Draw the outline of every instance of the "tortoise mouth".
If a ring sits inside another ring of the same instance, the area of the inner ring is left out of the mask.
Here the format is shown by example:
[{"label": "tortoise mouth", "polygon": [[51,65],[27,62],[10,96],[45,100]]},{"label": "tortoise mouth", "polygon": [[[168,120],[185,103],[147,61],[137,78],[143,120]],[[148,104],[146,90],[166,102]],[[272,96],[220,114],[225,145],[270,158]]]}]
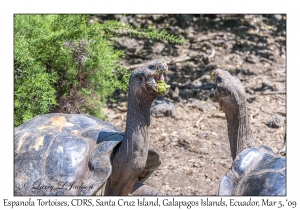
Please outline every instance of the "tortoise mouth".
[{"label": "tortoise mouth", "polygon": [[164,77],[162,73],[158,73],[160,74],[155,75],[152,77],[148,79],[147,83],[150,88],[156,93],[160,95],[163,95],[167,93],[170,88],[170,85],[167,85],[165,82]]}]

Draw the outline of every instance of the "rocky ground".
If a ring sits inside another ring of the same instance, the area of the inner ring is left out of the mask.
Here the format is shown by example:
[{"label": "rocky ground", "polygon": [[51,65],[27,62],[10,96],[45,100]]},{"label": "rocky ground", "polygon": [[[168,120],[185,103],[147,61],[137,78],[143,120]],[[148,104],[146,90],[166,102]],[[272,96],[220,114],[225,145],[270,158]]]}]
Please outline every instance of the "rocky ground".
[{"label": "rocky ground", "polygon": [[[189,41],[182,45],[178,45],[165,42],[126,37],[120,37],[116,46],[126,52],[123,65],[130,70],[135,68],[140,63],[157,58],[164,58],[169,64],[170,71],[165,76],[167,83],[171,85],[171,89],[168,95],[164,96],[161,100],[168,100],[170,110],[162,115],[153,111],[151,119],[151,143],[161,156],[162,163],[158,170],[147,180],[147,184],[159,190],[167,195],[217,195],[220,179],[224,176],[231,166],[232,158],[230,153],[225,116],[220,110],[218,105],[209,100],[208,95],[215,86],[210,79],[211,70],[218,68],[228,70],[242,81],[246,91],[251,126],[255,140],[256,146],[265,145],[271,147],[276,153],[282,148],[286,131],[286,15],[128,15],[124,16],[112,15],[98,15],[101,20],[116,18],[124,22],[143,27],[154,26],[160,29],[165,29],[171,33]],[[116,92],[114,97],[118,102],[108,104],[104,109],[108,117],[107,120],[124,130],[126,121],[126,93]]]}]

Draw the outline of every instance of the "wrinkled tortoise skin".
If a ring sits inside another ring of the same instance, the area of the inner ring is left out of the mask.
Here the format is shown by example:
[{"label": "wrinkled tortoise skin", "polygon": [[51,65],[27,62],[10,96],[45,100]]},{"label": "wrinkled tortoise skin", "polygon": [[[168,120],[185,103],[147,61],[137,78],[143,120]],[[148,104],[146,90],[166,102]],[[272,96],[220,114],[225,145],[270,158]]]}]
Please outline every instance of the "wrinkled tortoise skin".
[{"label": "wrinkled tortoise skin", "polygon": [[[111,158],[114,150],[122,140],[124,134],[121,130],[114,126],[89,115],[69,114],[60,114],[52,114],[40,115],[24,123],[15,129],[14,140],[14,195],[34,195],[38,196],[47,195],[94,195],[104,186],[112,171]],[[144,182],[160,164],[159,154],[151,147],[148,152],[148,159],[144,170],[138,180]]]}]

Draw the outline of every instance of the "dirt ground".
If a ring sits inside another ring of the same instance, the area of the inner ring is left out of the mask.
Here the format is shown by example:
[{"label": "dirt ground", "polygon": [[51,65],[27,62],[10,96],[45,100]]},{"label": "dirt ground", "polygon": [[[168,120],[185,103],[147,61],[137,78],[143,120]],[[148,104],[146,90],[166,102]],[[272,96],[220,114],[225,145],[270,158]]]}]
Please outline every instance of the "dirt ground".
[{"label": "dirt ground", "polygon": [[[227,133],[227,126],[224,113],[220,110],[218,104],[211,102],[208,96],[214,86],[209,76],[212,70],[218,68],[229,70],[241,80],[246,90],[249,115],[256,146],[265,145],[271,147],[275,153],[283,147],[286,130],[286,15],[225,15],[128,15],[124,16],[112,15],[99,15],[100,20],[115,18],[121,19],[124,23],[130,23],[136,26],[146,27],[153,25],[159,29],[165,29],[171,33],[188,40],[185,44],[179,45],[158,41],[124,37],[119,38],[116,47],[124,50],[126,54],[123,65],[130,70],[140,63],[157,58],[164,58],[169,64],[169,70],[165,76],[166,82],[171,85],[171,91],[163,98],[172,102],[176,112],[176,116],[151,117],[150,133],[151,137],[151,145],[157,150],[161,157],[162,164],[145,183],[168,195],[217,195],[220,180],[231,167],[232,161]],[[126,93],[116,92],[114,96],[117,102],[108,104],[104,109],[108,117],[107,121],[113,123],[124,131],[126,122]],[[270,127],[268,123],[271,117],[277,114],[282,117],[281,125],[277,128]]]}]

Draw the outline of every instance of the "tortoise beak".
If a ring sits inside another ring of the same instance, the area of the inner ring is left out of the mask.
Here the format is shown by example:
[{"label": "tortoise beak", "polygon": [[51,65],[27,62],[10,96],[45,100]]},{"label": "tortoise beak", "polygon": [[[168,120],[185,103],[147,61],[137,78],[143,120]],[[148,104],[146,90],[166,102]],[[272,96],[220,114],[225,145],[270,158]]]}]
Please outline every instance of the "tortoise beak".
[{"label": "tortoise beak", "polygon": [[151,87],[152,90],[159,95],[163,95],[167,93],[169,91],[170,87],[170,85],[167,85],[165,82],[163,73],[164,73],[168,71],[168,65],[164,62],[158,66],[156,74],[147,81],[148,86]]}]

